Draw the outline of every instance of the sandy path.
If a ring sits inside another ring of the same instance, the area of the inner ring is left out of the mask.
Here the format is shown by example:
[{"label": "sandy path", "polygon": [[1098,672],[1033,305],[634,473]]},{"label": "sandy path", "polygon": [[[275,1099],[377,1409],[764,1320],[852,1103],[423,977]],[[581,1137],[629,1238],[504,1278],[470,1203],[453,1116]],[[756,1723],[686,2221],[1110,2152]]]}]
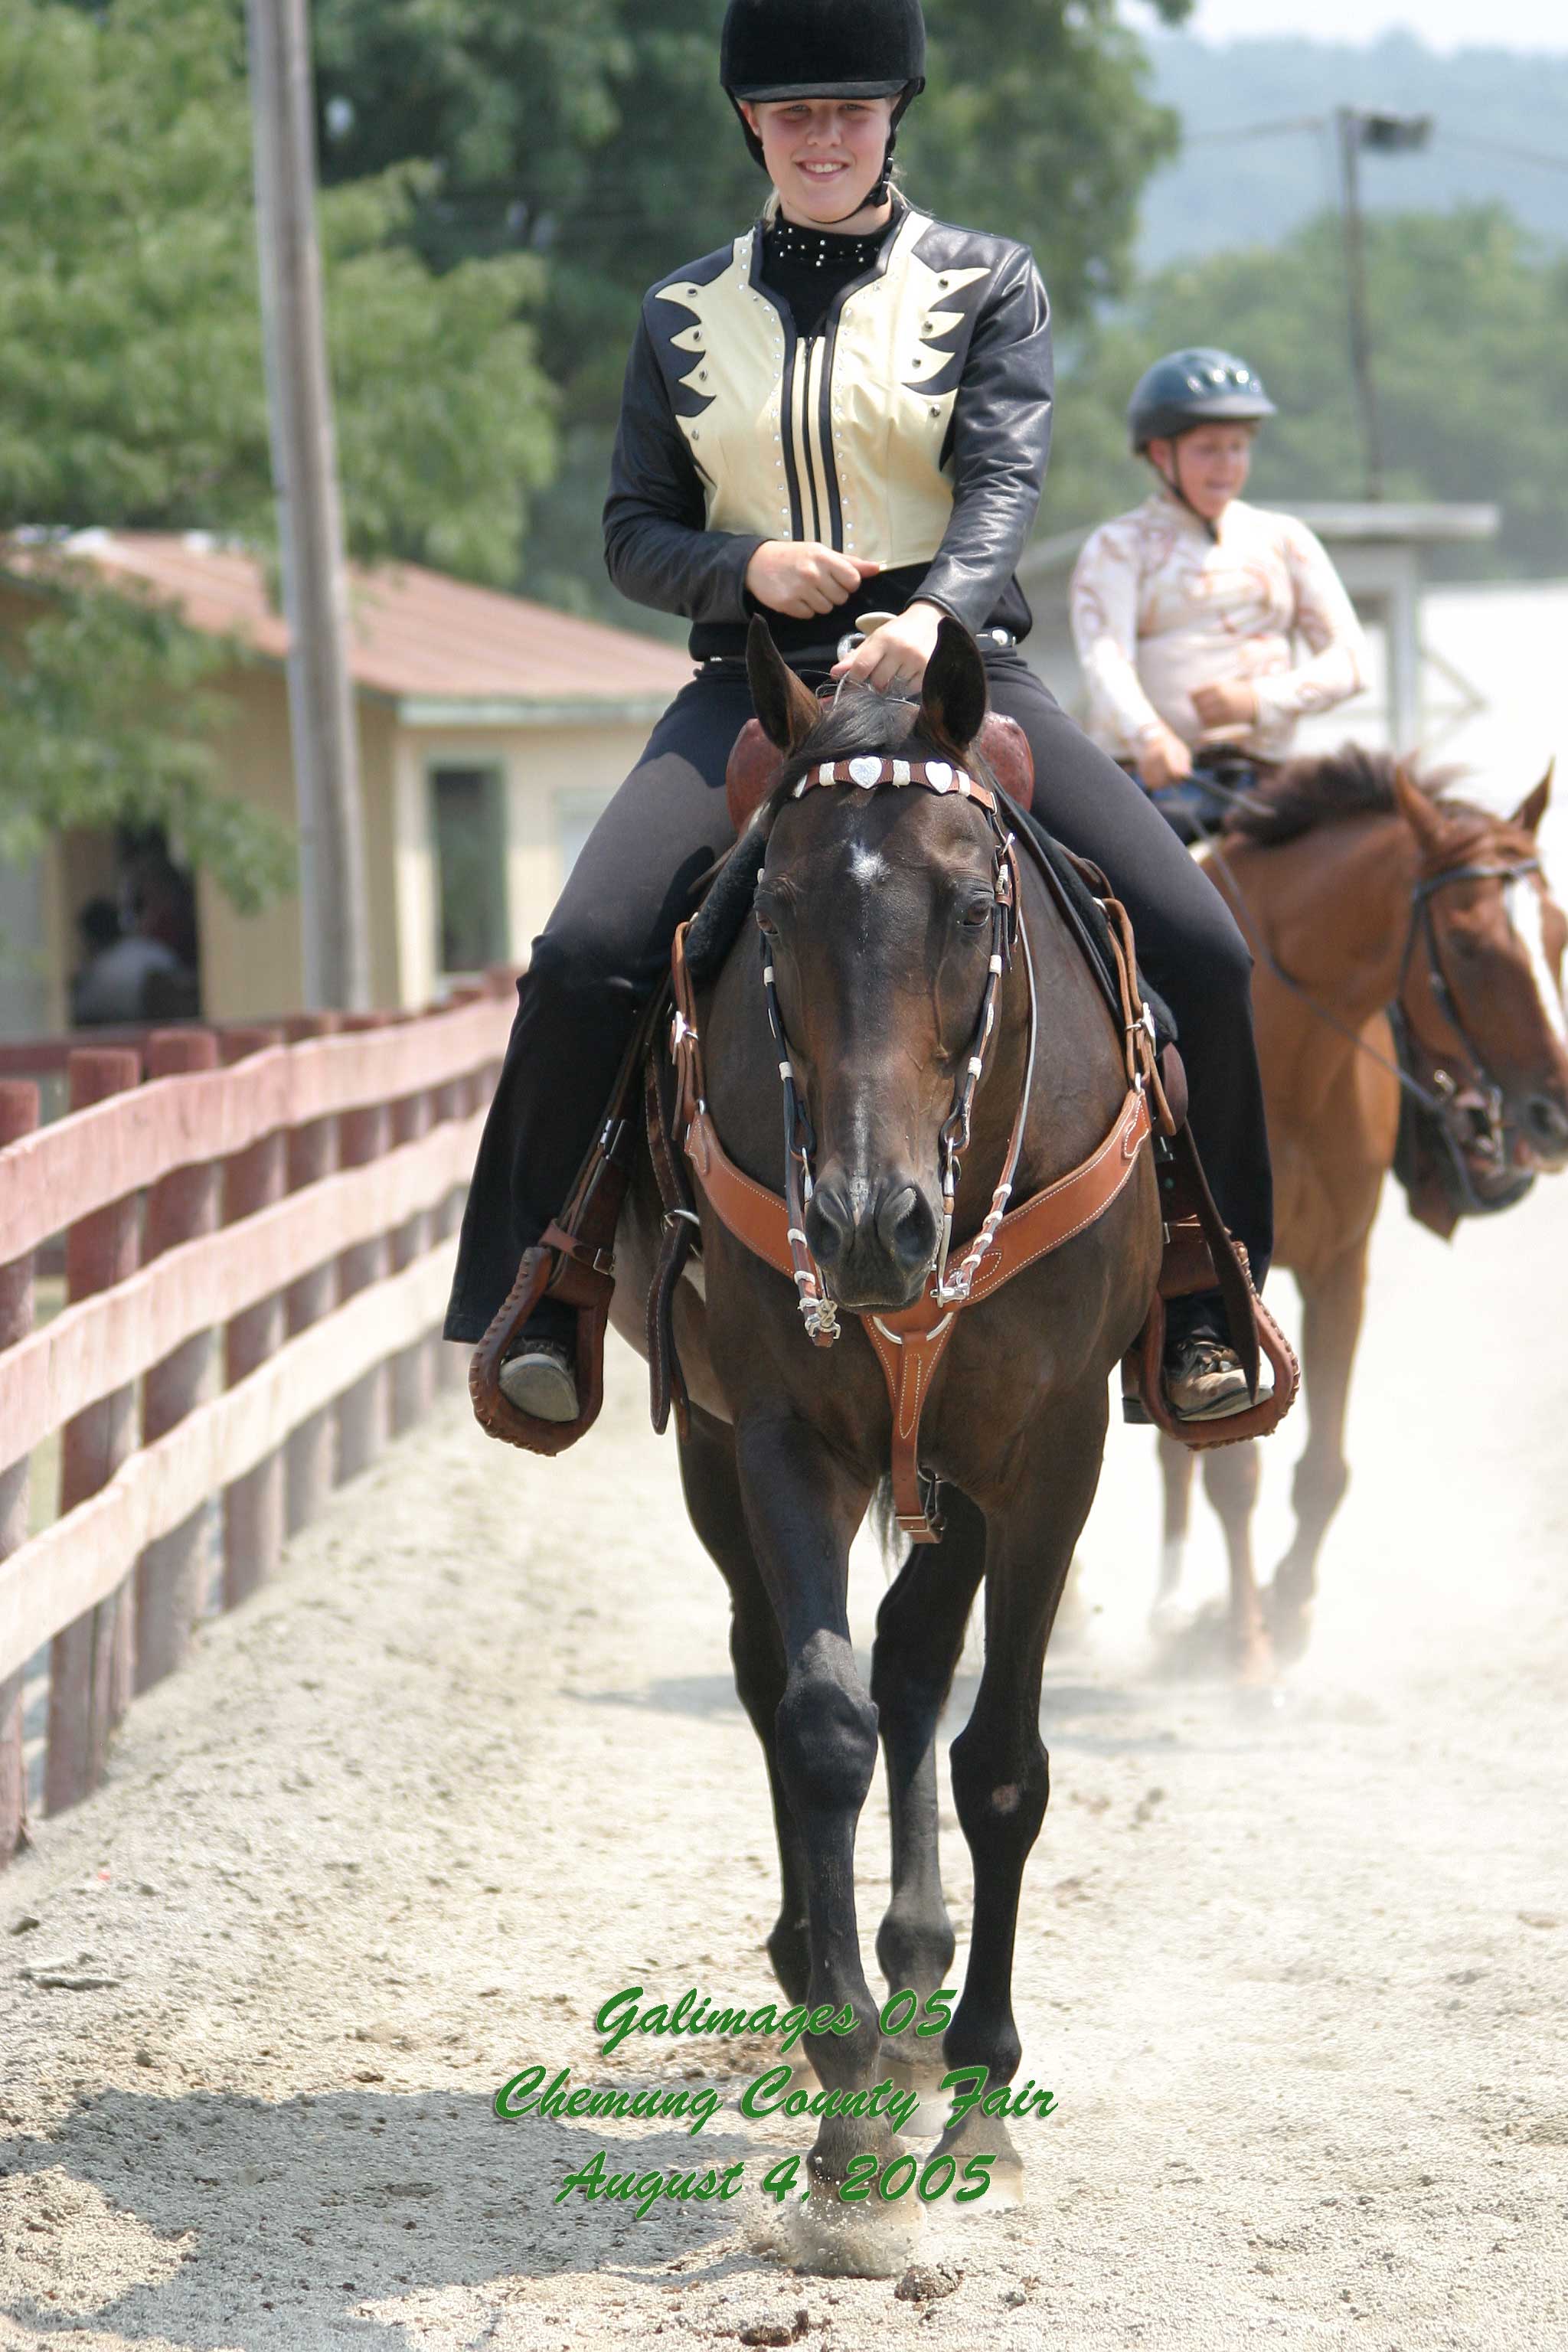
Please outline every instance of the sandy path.
[{"label": "sandy path", "polygon": [[[619,1353],[602,1433],[556,1466],[488,1445],[454,1404],[339,1499],[256,1602],[205,1632],[192,1668],[133,1711],[101,1795],[53,1823],[0,1889],[0,2346],[547,2347],[782,2336],[837,2347],[1216,2347],[1256,2343],[1510,2347],[1568,2342],[1564,1623],[1568,1184],[1445,1252],[1394,1214],[1384,1223],[1353,1438],[1360,1475],[1331,1544],[1315,1649],[1276,1708],[1240,1706],[1221,1680],[1162,1673],[1142,1630],[1153,1571],[1153,1470],[1146,1437],[1119,1429],[1084,1555],[1081,1636],[1051,1658],[1045,1711],[1055,1794],[1026,1885],[1017,1983],[1026,2071],[1055,2087],[1058,2113],[1016,2126],[1031,2168],[1024,2210],[930,2209],[921,2256],[963,2272],[943,2301],[898,2300],[889,2282],[800,2280],[754,2251],[763,2155],[805,2138],[741,2118],[710,2042],[595,2056],[592,2010],[624,1983],[760,2002],[773,1990],[758,1946],[775,1908],[771,1832],[754,1743],[730,1689],[721,1586],[685,1528],[672,1454],[647,1433],[639,1370]],[[719,2081],[729,2099],[695,2143],[669,2125],[496,2120],[494,2086],[538,2059],[587,2082]],[[603,2145],[641,2166],[748,2160],[738,2201],[654,2211],[550,2200],[562,2175]],[[885,1817],[874,1803],[862,1843],[863,1921],[876,1920]],[[961,1929],[967,1917],[967,1855],[954,1832],[946,1851]],[[868,1629],[882,1576],[858,1557],[858,1624]],[[1463,1393],[1437,1395],[1429,1369],[1463,1348]],[[1213,1554],[1194,1565],[1194,1606],[1219,1590]],[[1289,1456],[1270,1464],[1273,1525]]]}]

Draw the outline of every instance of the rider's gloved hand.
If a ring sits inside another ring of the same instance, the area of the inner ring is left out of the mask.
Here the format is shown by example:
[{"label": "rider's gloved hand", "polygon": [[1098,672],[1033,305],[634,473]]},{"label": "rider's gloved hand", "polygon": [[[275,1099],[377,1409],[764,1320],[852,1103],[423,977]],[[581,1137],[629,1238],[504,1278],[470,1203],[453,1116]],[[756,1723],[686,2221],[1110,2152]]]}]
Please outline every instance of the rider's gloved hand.
[{"label": "rider's gloved hand", "polygon": [[1137,748],[1139,775],[1147,789],[1153,791],[1190,778],[1192,772],[1192,754],[1187,745],[1173,730],[1162,723],[1139,738]]},{"label": "rider's gloved hand", "polygon": [[854,558],[816,541],[766,541],[756,549],[746,569],[744,585],[762,605],[795,619],[827,614],[846,602],[858,588],[880,570],[880,564]]}]

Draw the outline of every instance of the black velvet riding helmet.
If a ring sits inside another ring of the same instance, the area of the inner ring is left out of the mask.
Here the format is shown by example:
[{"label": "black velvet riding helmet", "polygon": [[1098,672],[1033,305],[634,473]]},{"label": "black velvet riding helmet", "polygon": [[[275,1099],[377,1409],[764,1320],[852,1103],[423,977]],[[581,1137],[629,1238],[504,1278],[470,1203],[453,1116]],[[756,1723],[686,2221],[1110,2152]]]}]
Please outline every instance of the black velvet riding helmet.
[{"label": "black velvet riding helmet", "polygon": [[[920,0],[730,0],[721,36],[721,82],[737,110],[752,158],[765,168],[762,144],[741,114],[740,101],[773,102],[827,97],[895,99],[886,159],[890,162],[900,116],[925,85],[925,30]],[[886,163],[883,174],[864,203],[880,202],[888,190]]]}]

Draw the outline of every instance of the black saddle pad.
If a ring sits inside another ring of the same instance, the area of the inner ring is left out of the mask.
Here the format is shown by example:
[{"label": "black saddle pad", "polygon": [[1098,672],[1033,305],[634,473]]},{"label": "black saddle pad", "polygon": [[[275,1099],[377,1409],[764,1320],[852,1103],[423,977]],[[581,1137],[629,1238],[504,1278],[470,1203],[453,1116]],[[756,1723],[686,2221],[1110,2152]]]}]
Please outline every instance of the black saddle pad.
[{"label": "black saddle pad", "polygon": [[[1040,823],[1008,802],[1008,806],[1019,827],[1026,831],[1062,909],[1103,992],[1119,1025],[1121,1020],[1121,995],[1109,923],[1100,902],[1074,859]],[[1179,1041],[1175,1019],[1162,995],[1152,988],[1140,967],[1136,979],[1155,1023],[1157,1050]]]}]

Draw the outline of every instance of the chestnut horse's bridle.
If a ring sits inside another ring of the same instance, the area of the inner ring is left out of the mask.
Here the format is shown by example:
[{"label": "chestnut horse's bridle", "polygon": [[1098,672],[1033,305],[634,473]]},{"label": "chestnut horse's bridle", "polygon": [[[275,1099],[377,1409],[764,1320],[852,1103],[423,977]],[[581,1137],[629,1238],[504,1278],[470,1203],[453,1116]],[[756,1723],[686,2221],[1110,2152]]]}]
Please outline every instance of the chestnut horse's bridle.
[{"label": "chestnut horse's bridle", "polygon": [[[1443,889],[1466,882],[1496,879],[1504,884],[1542,872],[1540,858],[1464,864],[1417,878],[1412,887],[1408,924],[1394,995],[1385,1010],[1402,1047],[1416,1046],[1432,1070],[1432,1084],[1425,1085],[1403,1061],[1391,1060],[1319,1000],[1279,962],[1217,839],[1211,836],[1205,846],[1248,921],[1256,950],[1273,977],[1321,1021],[1383,1068],[1433,1118],[1469,1213],[1489,1214],[1514,1205],[1534,1182],[1532,1171],[1521,1171],[1516,1180],[1489,1195],[1479,1192],[1469,1164],[1470,1153],[1505,1166],[1508,1126],[1504,1093],[1466,1024],[1443,965],[1432,902]],[[1453,1057],[1421,1037],[1403,1002],[1418,939],[1426,952],[1426,974],[1435,1001],[1471,1065],[1468,1082],[1455,1076],[1446,1065]]]}]

